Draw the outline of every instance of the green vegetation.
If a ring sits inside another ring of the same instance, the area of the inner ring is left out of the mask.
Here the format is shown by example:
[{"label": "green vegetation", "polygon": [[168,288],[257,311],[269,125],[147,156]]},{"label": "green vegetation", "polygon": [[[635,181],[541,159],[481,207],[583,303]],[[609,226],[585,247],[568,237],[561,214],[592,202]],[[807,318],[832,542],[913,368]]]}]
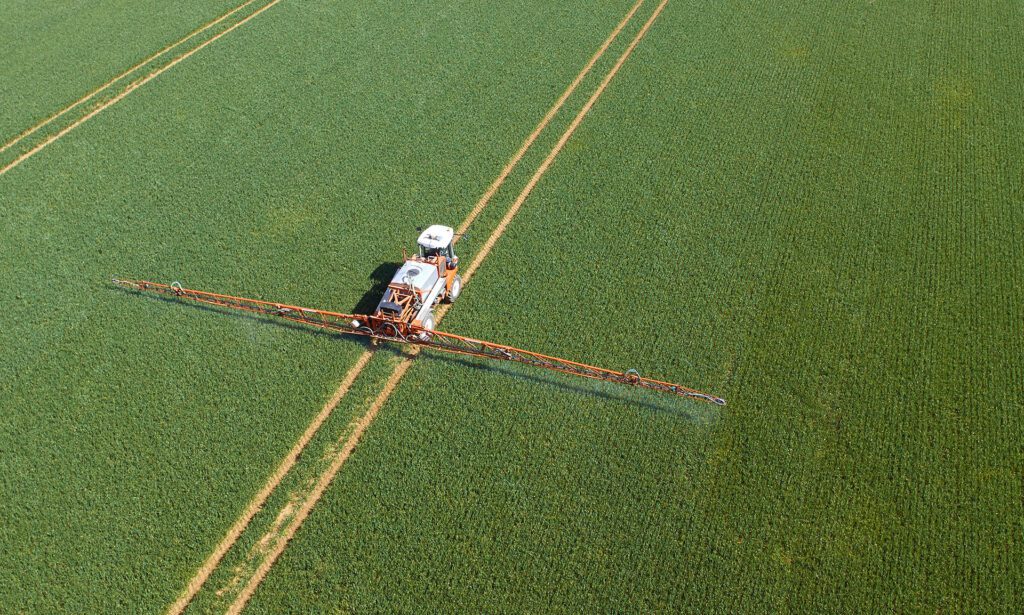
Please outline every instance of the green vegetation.
[{"label": "green vegetation", "polygon": [[149,56],[244,2],[244,0],[190,0],[171,2],[156,0],[93,0],[86,2],[63,0],[40,2],[32,0],[4,0],[0,7],[0,146],[33,124],[48,117]]},{"label": "green vegetation", "polygon": [[[726,409],[510,366],[423,353],[249,605],[252,611],[1020,611],[1024,579],[1024,349],[1021,139],[1018,5],[875,1],[715,3],[673,0],[532,195],[444,323],[447,330],[698,386],[730,400]],[[631,2],[284,1],[145,86],[0,178],[0,292],[4,359],[0,364],[0,612],[157,612],[173,601],[365,348],[359,343],[123,292],[106,283],[115,274],[340,310],[359,305],[380,263],[392,262],[424,222],[458,223],[558,95],[629,8]],[[13,135],[236,3],[4,3],[0,29],[0,135]],[[193,605],[195,612],[219,611],[236,566],[381,387],[396,354],[381,351]],[[467,262],[656,3],[648,2],[512,176],[459,249]]]},{"label": "green vegetation", "polygon": [[1016,4],[881,2],[715,4],[675,1],[539,187],[444,324],[447,329],[705,386],[729,399],[727,409],[644,396],[518,369],[423,355],[383,410],[367,437],[250,604],[254,612],[340,610],[825,611],[940,611],[1019,612],[1024,572],[1024,424],[1020,179],[1022,119],[1014,112],[1024,78],[1014,68],[1021,50]]},{"label": "green vegetation", "polygon": [[5,610],[40,612],[154,611],[172,601],[321,406],[362,348],[361,344],[134,296],[109,286],[110,275],[137,276],[318,306],[349,310],[359,302],[380,262],[393,261],[424,221],[460,218],[627,8],[619,1],[581,12],[582,4],[553,7],[541,2],[511,7],[444,3],[284,2],[161,76],[0,178],[0,311],[4,316],[4,360],[0,365],[0,445],[5,469],[0,475],[0,546],[6,564],[0,572],[0,602]]}]

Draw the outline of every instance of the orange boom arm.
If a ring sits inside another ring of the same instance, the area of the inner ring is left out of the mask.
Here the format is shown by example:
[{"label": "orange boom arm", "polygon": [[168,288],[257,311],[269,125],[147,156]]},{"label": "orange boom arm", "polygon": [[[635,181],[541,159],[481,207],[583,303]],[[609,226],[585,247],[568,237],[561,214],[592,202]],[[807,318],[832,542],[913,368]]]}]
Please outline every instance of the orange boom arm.
[{"label": "orange boom arm", "polygon": [[341,313],[213,293],[184,288],[178,282],[169,285],[137,280],[122,280],[114,278],[114,284],[137,291],[156,293],[216,306],[267,315],[338,333],[358,335],[380,340],[417,346],[459,354],[520,363],[583,377],[653,390],[724,405],[724,399],[681,385],[642,377],[634,370],[619,372],[477,339],[422,328],[414,325],[373,327],[377,320],[374,316]]}]

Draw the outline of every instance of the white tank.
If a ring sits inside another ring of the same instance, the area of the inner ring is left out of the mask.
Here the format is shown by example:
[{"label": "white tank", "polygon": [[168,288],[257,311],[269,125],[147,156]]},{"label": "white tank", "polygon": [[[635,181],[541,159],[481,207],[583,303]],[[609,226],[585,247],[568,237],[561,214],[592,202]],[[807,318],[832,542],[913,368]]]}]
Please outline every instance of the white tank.
[{"label": "white tank", "polygon": [[407,260],[399,269],[393,277],[391,283],[404,285],[409,284],[419,292],[421,299],[434,288],[439,278],[437,268],[426,263],[419,262],[414,260]]}]

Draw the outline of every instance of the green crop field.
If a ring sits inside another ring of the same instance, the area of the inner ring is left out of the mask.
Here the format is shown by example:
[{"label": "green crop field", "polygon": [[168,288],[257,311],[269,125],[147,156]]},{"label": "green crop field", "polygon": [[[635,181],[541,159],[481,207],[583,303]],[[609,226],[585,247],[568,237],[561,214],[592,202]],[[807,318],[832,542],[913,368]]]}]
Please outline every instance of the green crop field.
[{"label": "green crop field", "polygon": [[0,102],[0,138],[3,142],[58,111],[89,91],[101,85],[142,60],[240,4],[242,0],[190,0],[171,3],[154,0],[94,0],[90,2],[5,0],[0,5]]},{"label": "green crop field", "polygon": [[[440,329],[693,386],[727,398],[725,408],[519,366],[427,352],[418,354],[336,476],[326,472],[405,353],[401,348],[377,347],[362,374],[190,599],[189,612],[223,612],[255,577],[250,612],[580,611],[585,612],[1021,612],[1024,569],[1024,120],[1020,116],[1024,8],[1017,2],[707,2],[646,0],[598,60],[457,245],[464,263],[486,256]],[[373,306],[381,275],[427,223],[458,224],[635,2],[267,1],[34,3],[0,0],[0,142],[10,140],[167,46],[238,8],[238,13],[0,157],[0,460],[0,612],[163,612],[181,595],[369,345],[355,340],[122,291],[110,276],[135,277],[345,312]],[[610,81],[488,255],[484,243],[605,76]],[[300,508],[311,510],[279,557],[267,559],[268,545]],[[331,481],[318,501],[308,495],[324,475]]]}]

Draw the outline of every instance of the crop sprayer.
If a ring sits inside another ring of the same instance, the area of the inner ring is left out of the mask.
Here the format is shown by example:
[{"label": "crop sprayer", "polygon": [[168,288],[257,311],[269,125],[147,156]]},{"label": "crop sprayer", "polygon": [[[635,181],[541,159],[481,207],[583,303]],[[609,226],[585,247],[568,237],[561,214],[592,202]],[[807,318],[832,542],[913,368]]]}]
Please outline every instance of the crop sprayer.
[{"label": "crop sprayer", "polygon": [[464,355],[520,363],[582,377],[648,389],[724,405],[724,399],[681,385],[642,377],[635,369],[619,372],[495,343],[435,330],[434,308],[441,302],[452,303],[458,298],[462,289],[458,258],[453,250],[456,236],[452,228],[434,224],[422,231],[418,239],[418,254],[407,258],[392,278],[372,315],[347,314],[189,289],[176,282],[169,285],[139,280],[112,279],[114,284],[137,291],[163,294],[179,299],[270,316],[337,333],[365,336],[374,340],[404,344]]}]

